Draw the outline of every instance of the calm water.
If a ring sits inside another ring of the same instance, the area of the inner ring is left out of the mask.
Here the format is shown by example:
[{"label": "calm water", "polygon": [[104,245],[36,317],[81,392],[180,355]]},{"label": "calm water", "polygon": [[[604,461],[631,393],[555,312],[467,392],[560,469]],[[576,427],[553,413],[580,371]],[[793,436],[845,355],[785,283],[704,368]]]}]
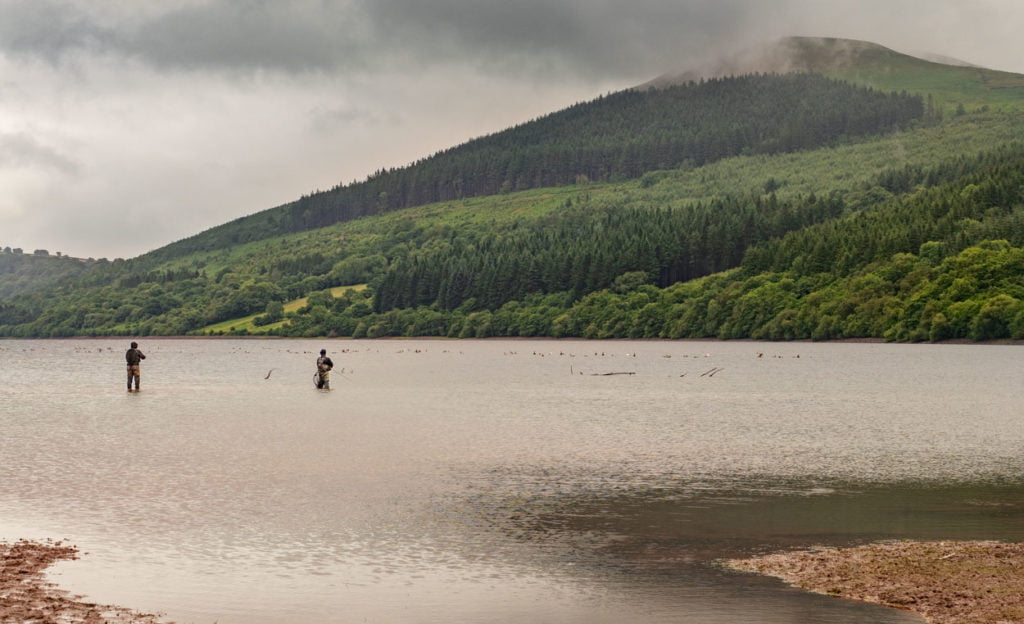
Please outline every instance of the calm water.
[{"label": "calm water", "polygon": [[[895,537],[1024,539],[1024,436],[1018,397],[1024,362],[1024,348],[990,346],[710,342],[143,340],[143,392],[125,393],[123,356],[128,340],[0,341],[0,538],[67,538],[89,554],[58,567],[56,581],[94,600],[164,613],[171,620],[209,624],[311,622],[462,623],[878,623],[919,621],[903,613],[798,592],[772,580],[724,571],[713,563],[721,558],[814,544],[848,544]],[[324,346],[336,361],[332,393],[313,389],[314,359]]]}]

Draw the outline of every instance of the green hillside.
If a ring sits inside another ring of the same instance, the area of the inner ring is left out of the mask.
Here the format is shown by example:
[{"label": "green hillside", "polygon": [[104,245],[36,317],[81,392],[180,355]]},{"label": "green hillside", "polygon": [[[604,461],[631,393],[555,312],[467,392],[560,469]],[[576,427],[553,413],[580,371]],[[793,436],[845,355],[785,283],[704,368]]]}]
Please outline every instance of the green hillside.
[{"label": "green hillside", "polygon": [[237,220],[173,244],[150,254],[160,259],[262,239],[286,232],[297,232],[428,203],[493,195],[536,188],[633,179],[654,170],[699,166],[741,154],[791,152],[905,128],[925,115],[925,102],[919,97],[860,88],[812,73],[768,76],[744,76],[650,90],[625,90],[555,112],[542,118],[448,149],[403,168],[380,171],[361,182],[302,197],[298,201]]},{"label": "green hillside", "polygon": [[[1014,75],[929,63],[856,41],[797,39],[791,45],[829,79],[806,74],[728,78],[606,96],[426,159],[416,166],[239,220],[133,260],[94,264],[58,284],[0,298],[0,336],[37,336],[204,333],[214,331],[304,336],[500,336],[840,338],[872,337],[902,340],[1024,338],[1024,172],[1024,97]],[[491,155],[507,175],[489,180],[470,176],[473,183],[500,185],[494,194],[463,193],[424,203],[411,190],[410,175],[437,191],[454,166],[464,172],[483,154]],[[509,163],[517,163],[516,181],[527,171],[576,171],[581,164],[559,151],[577,137],[607,164],[603,173],[535,182],[554,186],[509,185]],[[369,190],[378,192],[374,210],[331,214],[331,201]],[[388,204],[375,186],[403,180],[407,203]],[[319,201],[331,216],[326,227],[316,227]],[[867,88],[836,80],[853,77]]]}]

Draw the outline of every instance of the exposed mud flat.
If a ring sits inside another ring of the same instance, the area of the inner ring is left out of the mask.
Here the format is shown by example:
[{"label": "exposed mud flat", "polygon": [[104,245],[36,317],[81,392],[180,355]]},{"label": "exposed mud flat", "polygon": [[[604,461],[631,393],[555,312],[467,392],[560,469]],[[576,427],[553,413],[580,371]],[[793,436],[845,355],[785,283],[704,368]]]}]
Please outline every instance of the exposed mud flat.
[{"label": "exposed mud flat", "polygon": [[839,597],[869,602],[919,613],[928,622],[939,624],[1009,624],[1024,623],[1024,544],[987,541],[954,542],[950,541],[932,542],[896,541],[849,548],[817,548],[812,550],[774,554],[748,559],[726,561],[730,568],[775,576],[794,586]]},{"label": "exposed mud flat", "polygon": [[32,542],[23,540],[15,542],[0,542],[0,622],[30,622],[44,624],[155,624],[161,621],[156,615],[134,612],[126,608],[92,603],[61,589],[45,579],[44,570],[59,560],[78,559],[78,548],[61,542]]}]

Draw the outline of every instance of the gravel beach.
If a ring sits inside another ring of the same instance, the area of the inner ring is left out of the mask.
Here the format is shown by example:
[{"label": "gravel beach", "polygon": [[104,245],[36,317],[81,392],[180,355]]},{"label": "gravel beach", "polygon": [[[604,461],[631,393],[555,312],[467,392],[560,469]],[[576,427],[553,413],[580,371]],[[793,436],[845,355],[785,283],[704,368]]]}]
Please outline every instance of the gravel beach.
[{"label": "gravel beach", "polygon": [[120,607],[92,603],[59,588],[45,578],[44,571],[55,562],[78,558],[78,548],[61,542],[32,542],[23,540],[15,542],[0,542],[0,622],[7,623],[60,624],[155,624],[161,621],[156,615],[139,613]]},{"label": "gravel beach", "polygon": [[775,576],[794,586],[843,598],[865,601],[919,613],[928,622],[939,624],[1024,624],[1024,544],[986,541],[955,542],[951,541],[931,542],[895,541],[848,548],[820,548],[804,551],[773,554],[754,558],[728,561],[726,565],[734,569]]}]

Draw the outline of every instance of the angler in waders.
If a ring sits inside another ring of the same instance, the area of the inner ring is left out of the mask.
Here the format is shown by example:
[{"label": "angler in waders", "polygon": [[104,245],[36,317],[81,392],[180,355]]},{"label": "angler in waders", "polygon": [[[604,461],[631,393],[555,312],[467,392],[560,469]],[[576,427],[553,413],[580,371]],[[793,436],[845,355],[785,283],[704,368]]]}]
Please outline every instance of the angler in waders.
[{"label": "angler in waders", "polygon": [[140,378],[140,363],[146,356],[139,350],[137,342],[131,342],[130,348],[125,354],[127,365],[127,379],[128,393],[133,391],[132,385],[134,379],[134,392],[139,392]]},{"label": "angler in waders", "polygon": [[329,374],[333,367],[333,362],[326,354],[326,349],[321,349],[320,354],[316,361],[317,371],[315,378],[315,384],[318,389],[330,390],[330,385]]}]

